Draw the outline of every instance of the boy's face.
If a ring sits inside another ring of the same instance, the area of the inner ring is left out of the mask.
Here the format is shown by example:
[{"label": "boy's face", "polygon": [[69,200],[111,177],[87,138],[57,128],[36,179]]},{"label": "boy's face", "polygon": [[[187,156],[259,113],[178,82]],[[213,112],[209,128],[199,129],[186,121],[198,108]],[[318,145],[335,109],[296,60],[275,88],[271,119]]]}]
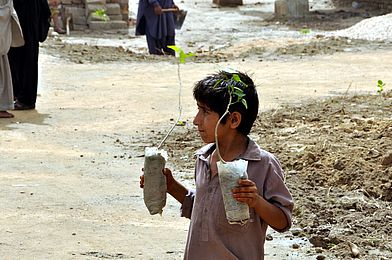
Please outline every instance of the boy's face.
[{"label": "boy's face", "polygon": [[193,121],[193,124],[197,126],[200,136],[205,143],[210,143],[215,142],[215,127],[219,119],[219,115],[218,113],[213,111],[208,107],[204,104],[197,102],[198,110],[198,112]]}]

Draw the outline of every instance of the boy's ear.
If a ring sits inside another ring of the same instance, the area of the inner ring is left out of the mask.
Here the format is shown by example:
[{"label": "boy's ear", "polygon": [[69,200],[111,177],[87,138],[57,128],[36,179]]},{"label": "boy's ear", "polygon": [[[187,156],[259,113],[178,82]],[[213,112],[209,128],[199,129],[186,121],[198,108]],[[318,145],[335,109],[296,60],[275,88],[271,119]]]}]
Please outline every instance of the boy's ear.
[{"label": "boy's ear", "polygon": [[236,128],[240,125],[242,118],[241,114],[240,113],[235,111],[235,112],[230,113],[230,120],[231,128]]}]

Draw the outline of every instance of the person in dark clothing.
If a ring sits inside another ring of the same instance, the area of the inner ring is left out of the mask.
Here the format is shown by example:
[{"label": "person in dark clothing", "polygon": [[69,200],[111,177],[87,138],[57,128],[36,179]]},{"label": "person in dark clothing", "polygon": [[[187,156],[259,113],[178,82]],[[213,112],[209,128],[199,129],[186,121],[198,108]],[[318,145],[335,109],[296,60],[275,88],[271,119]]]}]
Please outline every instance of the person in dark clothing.
[{"label": "person in dark clothing", "polygon": [[150,55],[151,54],[162,55],[175,55],[175,52],[166,46],[175,45],[175,29],[173,11],[165,11],[165,9],[172,9],[179,10],[172,0],[139,0],[136,28],[136,35],[146,35],[146,38]]},{"label": "person in dark clothing", "polygon": [[14,7],[19,18],[25,42],[24,46],[15,48],[11,48],[8,54],[9,61],[12,77],[14,96],[15,101],[14,106],[14,110],[23,110],[34,109],[37,97],[38,77],[38,68],[39,42],[46,40],[47,31],[48,27],[45,25],[50,23],[50,17],[51,15],[47,0],[14,0]]}]

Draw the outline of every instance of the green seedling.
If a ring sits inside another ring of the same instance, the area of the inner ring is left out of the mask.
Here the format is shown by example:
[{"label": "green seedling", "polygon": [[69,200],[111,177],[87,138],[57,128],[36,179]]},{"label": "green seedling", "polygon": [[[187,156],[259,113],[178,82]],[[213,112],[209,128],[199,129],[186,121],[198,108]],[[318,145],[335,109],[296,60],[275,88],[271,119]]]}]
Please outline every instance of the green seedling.
[{"label": "green seedling", "polygon": [[218,131],[218,127],[220,123],[226,115],[230,113],[229,109],[232,105],[237,103],[240,102],[244,105],[246,109],[248,108],[247,103],[245,98],[243,98],[247,95],[243,92],[243,90],[235,86],[237,82],[238,83],[242,84],[245,88],[246,87],[248,86],[243,82],[241,80],[238,74],[234,73],[232,73],[232,77],[227,79],[217,81],[215,85],[212,87],[214,88],[218,85],[223,82],[226,82],[228,86],[229,100],[228,104],[224,113],[220,118],[217,123],[215,129],[215,141],[217,149],[217,154],[221,162],[226,163],[223,159],[220,154],[218,141],[218,137],[217,133]]},{"label": "green seedling", "polygon": [[308,34],[312,31],[311,30],[307,28],[304,28],[300,30],[300,33],[304,34]]},{"label": "green seedling", "polygon": [[378,90],[377,91],[378,94],[382,94],[384,90],[385,83],[381,80],[378,80],[377,85]]},{"label": "green seedling", "polygon": [[178,55],[178,59],[180,64],[184,64],[188,58],[195,56],[195,54],[193,53],[185,53],[181,48],[174,45],[169,45],[167,47],[175,51]]},{"label": "green seedling", "polygon": [[229,224],[234,224],[245,225],[249,220],[249,207],[247,204],[236,201],[232,196],[232,189],[238,185],[238,179],[248,179],[247,173],[248,161],[241,159],[237,159],[233,161],[226,162],[222,157],[220,153],[218,137],[218,128],[223,118],[230,113],[229,109],[233,104],[240,103],[245,106],[246,110],[248,107],[245,98],[246,95],[242,89],[248,87],[244,82],[242,82],[238,74],[234,72],[230,72],[232,77],[218,81],[213,87],[214,88],[221,84],[226,85],[229,96],[229,100],[225,111],[218,121],[215,127],[215,142],[217,154],[219,160],[217,161],[218,175],[221,188],[225,211],[227,220]]},{"label": "green seedling", "polygon": [[100,18],[104,21],[108,21],[109,19],[108,15],[107,15],[105,10],[103,9],[97,9],[97,10],[93,12],[93,16],[94,15]]},{"label": "green seedling", "polygon": [[167,186],[166,179],[162,172],[167,161],[167,152],[160,148],[164,143],[173,130],[175,126],[184,126],[185,122],[180,120],[182,112],[181,101],[181,95],[182,83],[180,69],[180,64],[184,64],[187,58],[193,56],[193,54],[186,54],[182,49],[175,46],[167,46],[179,54],[177,75],[179,80],[179,91],[178,106],[179,114],[177,119],[163,139],[157,147],[146,147],[145,151],[144,174],[144,184],[143,195],[145,204],[151,215],[158,214],[156,213],[162,214],[164,208],[166,204],[166,194]]},{"label": "green seedling", "polygon": [[186,123],[184,121],[180,121],[180,120],[182,113],[181,97],[182,85],[182,80],[181,75],[180,64],[184,64],[188,58],[195,56],[193,53],[185,53],[181,48],[174,45],[169,45],[167,47],[173,50],[178,54],[177,73],[179,84],[178,108],[179,114],[177,119],[166,135],[163,139],[158,146],[158,149],[163,145],[166,140],[173,130],[175,126],[185,126]]}]

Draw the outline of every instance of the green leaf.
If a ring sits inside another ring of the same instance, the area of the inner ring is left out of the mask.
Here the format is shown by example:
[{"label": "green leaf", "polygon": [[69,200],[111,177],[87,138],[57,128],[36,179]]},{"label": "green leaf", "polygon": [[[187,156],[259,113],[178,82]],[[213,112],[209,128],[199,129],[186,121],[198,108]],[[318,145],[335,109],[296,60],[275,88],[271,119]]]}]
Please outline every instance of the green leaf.
[{"label": "green leaf", "polygon": [[307,28],[304,28],[299,31],[303,34],[308,34],[312,31],[311,30]]},{"label": "green leaf", "polygon": [[167,47],[173,50],[178,53],[178,52],[182,51],[182,49],[174,45],[168,45]]},{"label": "green leaf", "polygon": [[234,94],[240,98],[244,97],[245,96],[247,95],[245,94],[244,94],[243,90],[237,87],[234,87]]},{"label": "green leaf", "polygon": [[237,82],[241,82],[241,80],[238,74],[233,74],[232,77],[233,80]]},{"label": "green leaf", "polygon": [[213,89],[223,81],[221,78],[220,80],[219,80],[214,84]]},{"label": "green leaf", "polygon": [[243,105],[244,105],[247,110],[248,108],[246,99],[242,99],[241,101]]},{"label": "green leaf", "polygon": [[187,58],[195,56],[195,54],[191,53],[186,53],[180,48],[174,45],[168,45],[167,47],[173,50],[177,53],[178,53],[179,57],[179,61],[182,65],[183,64],[185,63]]}]

